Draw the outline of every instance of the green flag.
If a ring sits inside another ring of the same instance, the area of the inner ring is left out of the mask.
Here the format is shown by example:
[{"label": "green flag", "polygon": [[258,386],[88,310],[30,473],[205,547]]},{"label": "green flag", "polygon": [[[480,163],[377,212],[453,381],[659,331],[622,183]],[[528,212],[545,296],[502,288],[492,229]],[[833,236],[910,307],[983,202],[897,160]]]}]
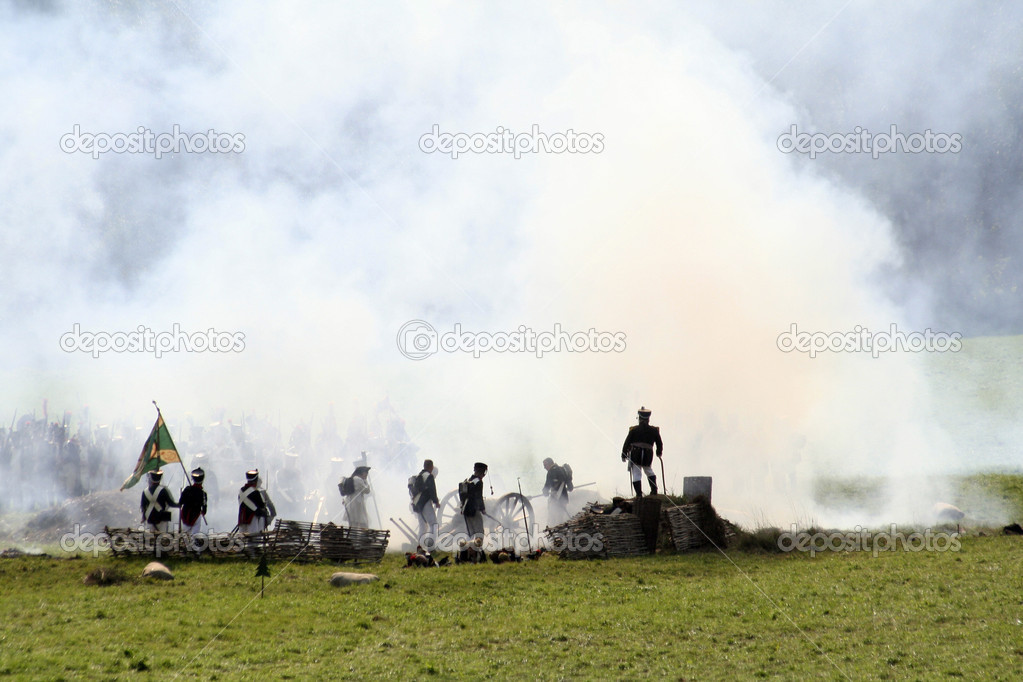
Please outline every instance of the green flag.
[{"label": "green flag", "polygon": [[165,464],[182,462],[161,414],[158,413],[156,422],[143,448],[131,477],[127,479],[121,487],[122,491],[132,487],[137,484],[143,475],[150,471],[158,469]]}]

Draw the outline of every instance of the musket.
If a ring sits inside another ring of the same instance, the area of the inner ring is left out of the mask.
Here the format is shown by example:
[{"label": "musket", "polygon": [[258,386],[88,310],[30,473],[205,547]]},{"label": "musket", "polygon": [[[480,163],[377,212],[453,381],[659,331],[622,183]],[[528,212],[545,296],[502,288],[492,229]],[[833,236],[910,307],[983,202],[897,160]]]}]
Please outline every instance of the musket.
[{"label": "musket", "polygon": [[[596,485],[596,482],[589,482],[587,483],[573,486],[573,491],[582,488]],[[539,494],[530,496],[523,496],[530,500],[538,498],[547,496],[544,492]],[[520,489],[520,495],[521,493],[521,487]]]}]

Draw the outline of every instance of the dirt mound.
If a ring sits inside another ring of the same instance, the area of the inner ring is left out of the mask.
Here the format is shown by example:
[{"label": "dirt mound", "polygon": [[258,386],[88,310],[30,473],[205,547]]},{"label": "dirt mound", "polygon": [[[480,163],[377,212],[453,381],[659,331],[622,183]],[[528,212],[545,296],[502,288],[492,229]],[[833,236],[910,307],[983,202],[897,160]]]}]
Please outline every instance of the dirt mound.
[{"label": "dirt mound", "polygon": [[22,529],[13,535],[18,541],[40,544],[57,543],[62,535],[75,532],[75,524],[79,524],[78,533],[97,533],[102,531],[105,526],[127,527],[139,523],[138,493],[131,491],[107,491],[71,499],[59,506],[40,511],[26,521]]}]

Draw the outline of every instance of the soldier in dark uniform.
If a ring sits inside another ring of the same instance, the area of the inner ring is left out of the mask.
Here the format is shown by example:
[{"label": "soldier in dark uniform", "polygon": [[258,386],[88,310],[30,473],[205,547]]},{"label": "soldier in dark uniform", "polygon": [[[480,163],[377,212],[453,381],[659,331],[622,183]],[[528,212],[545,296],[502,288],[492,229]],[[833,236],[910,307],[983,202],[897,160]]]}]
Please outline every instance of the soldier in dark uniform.
[{"label": "soldier in dark uniform", "polygon": [[435,467],[431,459],[424,460],[422,471],[416,476],[415,491],[411,501],[412,511],[417,515],[419,523],[419,544],[428,551],[433,549],[437,540],[438,528],[436,511],[439,507],[439,500],[436,487],[435,476]]},{"label": "soldier in dark uniform", "polygon": [[142,492],[141,501],[141,509],[144,523],[148,524],[150,530],[154,532],[167,532],[171,518],[170,508],[179,506],[167,488],[161,484],[163,471],[158,469],[150,472],[148,487]]},{"label": "soldier in dark uniform", "polygon": [[542,493],[548,496],[548,525],[558,525],[568,520],[569,480],[567,473],[562,466],[558,465],[550,458],[543,459],[543,465],[547,473]]},{"label": "soldier in dark uniform", "polygon": [[474,466],[473,474],[459,485],[459,493],[461,505],[461,511],[464,518],[469,539],[462,551],[462,561],[477,563],[486,560],[482,548],[484,532],[484,522],[485,504],[483,496],[484,487],[483,480],[488,470],[487,464],[478,461]]},{"label": "soldier in dark uniform", "polygon": [[207,494],[203,487],[205,473],[202,468],[198,467],[191,472],[192,484],[188,486],[182,491],[179,502],[180,506],[180,516],[183,531],[192,534],[199,532],[201,528],[200,522],[207,512]]},{"label": "soldier in dark uniform", "polygon": [[239,505],[238,524],[240,532],[253,534],[263,532],[276,516],[276,510],[265,491],[260,488],[259,470],[255,469],[246,472],[246,483],[241,489],[238,496]]},{"label": "soldier in dark uniform", "polygon": [[658,427],[649,424],[651,411],[642,406],[638,412],[638,424],[631,427],[624,442],[621,456],[623,462],[628,461],[634,488],[637,497],[642,497],[641,472],[646,474],[650,487],[650,494],[657,494],[657,482],[655,473],[651,466],[656,448],[656,457],[661,458],[663,447]]}]

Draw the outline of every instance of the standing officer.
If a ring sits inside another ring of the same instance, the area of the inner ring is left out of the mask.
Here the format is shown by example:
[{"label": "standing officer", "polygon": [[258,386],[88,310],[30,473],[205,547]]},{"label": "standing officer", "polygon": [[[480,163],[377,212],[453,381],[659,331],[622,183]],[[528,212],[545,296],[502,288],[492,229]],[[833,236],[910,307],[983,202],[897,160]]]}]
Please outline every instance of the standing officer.
[{"label": "standing officer", "polygon": [[658,427],[652,426],[649,422],[651,411],[642,406],[638,411],[638,424],[631,427],[624,442],[621,456],[623,462],[628,461],[632,477],[633,485],[637,497],[642,497],[641,471],[646,474],[650,487],[650,494],[657,494],[657,482],[655,473],[651,466],[655,450],[658,458],[662,456],[663,445]]}]

